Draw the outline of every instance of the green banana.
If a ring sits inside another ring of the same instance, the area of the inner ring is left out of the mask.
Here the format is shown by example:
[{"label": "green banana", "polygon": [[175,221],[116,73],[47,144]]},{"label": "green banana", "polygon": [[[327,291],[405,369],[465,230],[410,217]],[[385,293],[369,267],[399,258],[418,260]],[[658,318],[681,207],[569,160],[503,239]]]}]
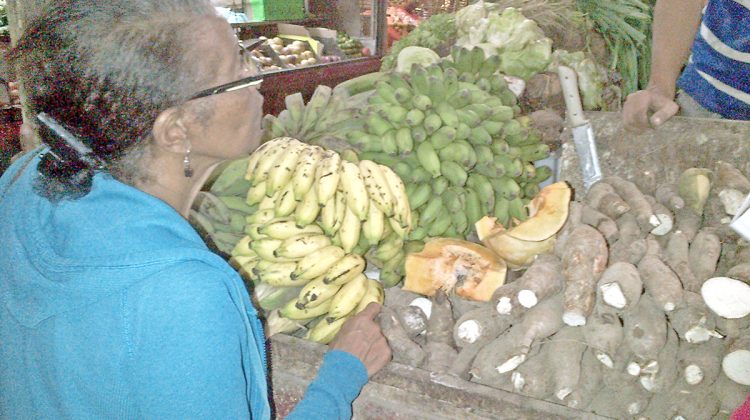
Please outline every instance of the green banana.
[{"label": "green banana", "polygon": [[391,106],[385,110],[384,114],[384,118],[394,126],[401,125],[405,121],[408,111],[406,108],[399,106]]},{"label": "green banana", "polygon": [[228,225],[231,220],[231,212],[225,203],[213,194],[207,191],[199,191],[192,206],[197,209],[198,212],[216,222],[215,225]]},{"label": "green banana", "polygon": [[528,214],[526,209],[524,199],[517,197],[509,201],[509,207],[508,211],[510,217],[519,221],[520,222],[524,221],[528,218]]},{"label": "green banana", "polygon": [[470,188],[468,188],[464,191],[466,191],[465,209],[468,221],[472,225],[482,218],[484,215],[482,211],[480,198],[477,192]]},{"label": "green banana", "polygon": [[[404,154],[408,154],[412,152],[414,148],[414,140],[412,136],[411,130],[407,127],[401,127],[396,133],[395,137],[397,148],[399,153]],[[398,174],[403,177],[400,173]]]},{"label": "green banana", "polygon": [[424,112],[432,108],[433,104],[429,96],[421,94],[415,94],[412,98],[412,104],[413,108],[417,109]]},{"label": "green banana", "polygon": [[417,167],[413,169],[409,178],[410,181],[416,183],[424,183],[428,182],[433,178],[431,174],[421,167]]},{"label": "green banana", "polygon": [[384,133],[381,140],[384,153],[394,156],[398,155],[399,150],[396,135],[396,130],[389,130],[388,132]]},{"label": "green banana", "polygon": [[403,279],[404,269],[404,263],[406,255],[403,251],[391,259],[385,262],[380,272],[380,280],[382,283],[384,288],[388,288],[396,286]]},{"label": "green banana", "polygon": [[448,126],[444,126],[434,132],[430,138],[430,141],[435,149],[439,150],[451,144],[455,140],[456,136],[456,130],[452,127]]},{"label": "green banana", "polygon": [[420,65],[412,65],[412,67],[410,70],[410,82],[414,91],[419,94],[426,95],[428,96],[431,91],[430,86],[428,79],[429,75],[427,69]]},{"label": "green banana", "polygon": [[448,179],[444,175],[436,178],[432,179],[432,194],[439,195],[443,194],[444,191],[449,187],[450,183]]},{"label": "green banana", "polygon": [[509,223],[510,219],[509,210],[510,201],[503,197],[496,197],[495,204],[493,211],[493,216],[497,218],[497,221],[505,227],[509,229]]},{"label": "green banana", "polygon": [[441,163],[439,157],[431,143],[428,142],[424,142],[419,144],[416,151],[417,153],[417,157],[422,167],[430,173],[434,177],[441,176]]},{"label": "green banana", "polygon": [[472,111],[464,109],[457,109],[456,111],[457,117],[461,123],[463,123],[467,125],[471,128],[477,127],[481,122],[481,118],[477,114]]},{"label": "green banana", "polygon": [[425,113],[419,109],[415,108],[409,111],[406,116],[404,121],[408,126],[413,127],[417,126],[422,125],[425,118]]},{"label": "green banana", "polygon": [[408,194],[410,207],[413,209],[419,208],[426,203],[430,198],[433,193],[431,185],[428,183],[422,183],[417,185],[413,192],[410,194]]},{"label": "green banana", "polygon": [[[446,102],[441,103],[447,111],[446,104],[451,110],[450,114],[437,113],[443,118],[448,118],[443,120],[445,124],[453,126],[458,123],[458,118],[455,114],[455,109],[459,109],[471,104],[471,99],[472,97],[471,90],[465,88],[461,88],[447,98]],[[439,104],[438,108],[442,106]]]},{"label": "green banana", "polygon": [[426,113],[423,123],[423,125],[428,135],[435,133],[442,125],[442,121],[439,115],[433,112]]},{"label": "green banana", "polygon": [[365,125],[368,131],[369,132],[378,136],[382,136],[388,131],[393,129],[393,125],[385,119],[376,113],[371,113],[367,119]]},{"label": "green banana", "polygon": [[495,192],[489,179],[478,173],[471,173],[468,177],[466,184],[468,187],[476,191],[484,208],[485,208],[489,211],[494,208],[495,200]]},{"label": "green banana", "polygon": [[445,161],[441,163],[441,172],[446,179],[454,186],[463,186],[466,184],[468,176],[467,172],[464,170],[462,166],[455,162],[449,161]]},{"label": "green banana", "polygon": [[525,161],[535,161],[547,158],[549,155],[550,149],[548,145],[543,143],[534,145],[524,146],[521,147],[521,153],[520,158]]},{"label": "green banana", "polygon": [[245,178],[250,157],[236,160],[230,162],[224,166],[219,175],[215,179],[211,185],[210,190],[213,194],[217,195],[232,196],[245,194],[251,185]]},{"label": "green banana", "polygon": [[478,145],[491,145],[493,141],[491,136],[483,126],[479,125],[471,129],[471,133],[469,137],[469,141],[473,144]]},{"label": "green banana", "polygon": [[433,195],[428,201],[424,208],[420,212],[420,223],[425,226],[428,226],[431,222],[435,220],[439,214],[444,209],[443,202],[441,196],[437,195]]},{"label": "green banana", "polygon": [[375,85],[376,94],[392,105],[400,106],[400,102],[397,98],[395,94],[395,89],[386,81],[378,81]]},{"label": "green banana", "polygon": [[491,145],[490,146],[492,150],[494,155],[507,155],[510,149],[510,147],[506,141],[498,139],[494,139]]},{"label": "green banana", "polygon": [[493,180],[493,187],[496,193],[500,194],[504,198],[508,200],[512,200],[516,198],[520,195],[521,191],[520,187],[516,181],[512,178],[505,176]]},{"label": "green banana", "polygon": [[429,237],[439,237],[451,226],[452,222],[451,214],[448,212],[442,212],[430,225],[427,231]]},{"label": "green banana", "polygon": [[532,198],[534,197],[539,193],[540,189],[539,185],[535,183],[527,183],[523,188],[523,192],[524,196],[528,198]]},{"label": "green banana", "polygon": [[411,134],[413,139],[415,143],[420,143],[426,140],[428,136],[426,130],[421,126],[411,127]]},{"label": "green banana", "polygon": [[218,196],[219,199],[231,210],[239,212],[245,214],[245,215],[254,213],[256,210],[256,208],[247,204],[245,199],[237,196]]},{"label": "green banana", "polygon": [[451,219],[451,226],[455,228],[457,233],[464,234],[468,230],[469,226],[468,219],[466,213],[462,211],[458,211],[450,213]]}]

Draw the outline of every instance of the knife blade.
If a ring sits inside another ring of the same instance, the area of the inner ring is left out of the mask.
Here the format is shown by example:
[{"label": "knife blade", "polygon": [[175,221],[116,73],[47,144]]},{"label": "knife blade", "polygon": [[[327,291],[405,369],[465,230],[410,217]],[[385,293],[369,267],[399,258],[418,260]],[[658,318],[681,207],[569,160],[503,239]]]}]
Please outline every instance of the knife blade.
[{"label": "knife blade", "polygon": [[590,122],[585,118],[578,89],[577,74],[572,68],[565,66],[558,66],[558,72],[566,106],[567,114],[573,137],[575,148],[578,156],[583,178],[584,189],[588,190],[593,184],[602,179],[602,174],[599,161],[594,133]]}]

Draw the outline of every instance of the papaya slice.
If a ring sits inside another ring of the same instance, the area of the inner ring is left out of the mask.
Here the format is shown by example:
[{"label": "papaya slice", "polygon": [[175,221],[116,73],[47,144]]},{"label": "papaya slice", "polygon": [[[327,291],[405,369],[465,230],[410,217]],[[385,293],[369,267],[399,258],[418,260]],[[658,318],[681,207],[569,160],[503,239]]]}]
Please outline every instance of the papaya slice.
[{"label": "papaya slice", "polygon": [[557,233],[562,227],[567,219],[570,200],[572,191],[566,182],[557,182],[543,188],[537,195],[528,205],[529,213],[530,217],[525,221],[514,227],[507,232],[507,234],[517,239],[527,241],[544,241]]},{"label": "papaya slice", "polygon": [[433,296],[439,289],[449,293],[454,292],[461,298],[478,301],[489,301],[496,289],[504,284],[507,271],[507,267],[504,261],[498,258],[492,251],[481,245],[467,241],[444,238],[437,238],[427,242],[422,252],[408,254],[405,263],[405,277],[403,289],[427,296]]}]

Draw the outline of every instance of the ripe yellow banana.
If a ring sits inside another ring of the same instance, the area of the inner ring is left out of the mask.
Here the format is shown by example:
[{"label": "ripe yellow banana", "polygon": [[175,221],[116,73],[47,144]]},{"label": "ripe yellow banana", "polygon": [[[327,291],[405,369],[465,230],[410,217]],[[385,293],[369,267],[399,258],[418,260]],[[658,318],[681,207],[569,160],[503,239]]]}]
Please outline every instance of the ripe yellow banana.
[{"label": "ripe yellow banana", "polygon": [[343,190],[346,195],[346,200],[349,207],[360,220],[366,220],[369,206],[369,199],[366,186],[360,172],[358,165],[348,161],[342,161],[341,166],[341,174],[340,181]]},{"label": "ripe yellow banana", "polygon": [[346,255],[343,249],[337,246],[329,246],[318,250],[304,257],[298,262],[297,267],[292,274],[293,277],[297,278],[310,280],[324,275],[335,263]]},{"label": "ripe yellow banana", "polygon": [[297,142],[290,145],[285,152],[276,159],[268,173],[267,184],[270,192],[275,192],[280,190],[288,184],[289,184],[301,154],[306,150],[308,146],[301,142]]},{"label": "ripe yellow banana", "polygon": [[273,195],[273,197],[264,196],[262,200],[258,204],[258,210],[265,210],[270,209],[274,210],[274,214],[276,217],[276,202],[281,195],[283,191],[279,191]]},{"label": "ripe yellow banana", "polygon": [[380,164],[380,168],[383,174],[393,198],[393,208],[394,214],[393,218],[408,232],[411,227],[411,211],[408,198],[403,181],[401,179],[393,170],[386,166]]},{"label": "ripe yellow banana", "polygon": [[362,225],[362,233],[369,245],[374,246],[378,244],[383,237],[385,230],[385,216],[371,200],[369,206],[367,220]]},{"label": "ripe yellow banana", "polygon": [[363,272],[366,267],[366,260],[360,255],[351,253],[342,258],[329,269],[324,276],[323,283],[343,285],[350,281]]},{"label": "ripe yellow banana", "polygon": [[350,314],[358,305],[368,290],[368,278],[363,274],[359,274],[355,278],[343,285],[337,293],[333,296],[330,309],[326,319],[331,322]]},{"label": "ripe yellow banana", "polygon": [[296,262],[286,262],[284,263],[274,263],[270,265],[256,274],[260,282],[279,287],[295,286],[302,285],[302,281],[291,279],[291,274],[296,267]]},{"label": "ripe yellow banana", "polygon": [[301,234],[284,240],[280,246],[274,251],[274,255],[278,258],[299,259],[304,257],[318,250],[331,245],[331,239],[323,234]]},{"label": "ripe yellow banana", "polygon": [[300,142],[294,139],[288,138],[280,138],[271,141],[275,143],[268,147],[267,151],[261,157],[254,171],[254,175],[252,180],[252,184],[255,185],[268,179],[268,175],[270,170],[278,159],[280,157],[293,145]]},{"label": "ripe yellow banana", "polygon": [[275,239],[266,238],[262,239],[253,240],[250,245],[251,249],[257,253],[263,260],[270,261],[276,261],[277,257],[274,255],[274,251],[281,245],[282,241]]},{"label": "ripe yellow banana", "polygon": [[292,177],[291,181],[294,186],[294,192],[296,200],[301,200],[305,194],[309,191],[315,181],[316,169],[323,156],[323,150],[315,145],[314,147],[309,147],[301,156]]},{"label": "ripe yellow banana", "polygon": [[305,285],[300,292],[297,301],[296,306],[301,309],[306,308],[313,308],[330,299],[340,290],[342,286],[329,284],[325,284],[322,277],[318,277]]},{"label": "ripe yellow banana", "polygon": [[361,300],[355,309],[354,314],[358,313],[365,309],[370,302],[376,302],[382,305],[384,302],[384,294],[383,285],[378,281],[368,278],[368,286],[365,295]]},{"label": "ripe yellow banana", "polygon": [[265,224],[269,222],[275,218],[275,211],[272,209],[266,209],[264,210],[259,210],[252,214],[247,216],[245,220],[246,224]]},{"label": "ripe yellow banana", "polygon": [[256,257],[257,255],[250,247],[251,240],[250,236],[245,236],[235,245],[234,249],[230,253],[233,258],[238,256],[245,257]]},{"label": "ripe yellow banana", "polygon": [[336,208],[335,217],[332,229],[331,229],[333,234],[337,234],[342,225],[348,209],[346,202],[346,197],[342,190],[338,190],[334,197],[336,201]]},{"label": "ripe yellow banana", "polygon": [[317,189],[318,201],[322,205],[335,195],[339,183],[340,175],[340,169],[341,159],[338,153],[331,151],[327,151],[323,159],[317,167],[315,178],[315,185]]},{"label": "ripe yellow banana", "polygon": [[393,203],[393,198],[384,175],[378,164],[372,161],[367,160],[363,160],[358,164],[367,189],[369,198],[388,218],[394,216]]},{"label": "ripe yellow banana", "polygon": [[286,240],[294,236],[305,234],[322,234],[323,232],[319,226],[313,224],[302,227],[298,227],[296,220],[292,218],[277,218],[267,223],[260,229],[260,233],[268,236],[274,239]]},{"label": "ripe yellow banana", "polygon": [[262,239],[268,239],[268,236],[261,234],[260,229],[265,225],[259,224],[250,224],[245,226],[244,231],[250,238],[252,245],[252,241],[256,241]]},{"label": "ripe yellow banana", "polygon": [[348,253],[352,251],[359,241],[361,230],[361,222],[358,216],[347,206],[345,210],[345,214],[340,228],[338,232],[341,241],[341,245],[344,251]]},{"label": "ripe yellow banana", "polygon": [[287,319],[298,320],[307,320],[326,314],[330,307],[330,300],[326,301],[315,307],[301,309],[297,307],[297,298],[292,299],[280,309],[279,314]]},{"label": "ripe yellow banana", "polygon": [[266,182],[261,182],[256,185],[249,188],[246,195],[246,203],[251,206],[260,203],[266,196]]},{"label": "ripe yellow banana", "polygon": [[[319,224],[326,234],[332,237],[335,233],[333,230],[336,220],[336,198],[334,197],[326,202],[322,207],[320,211],[320,222]],[[317,198],[317,192],[316,195]]]},{"label": "ripe yellow banana", "polygon": [[295,200],[293,188],[292,184],[287,184],[283,189],[277,192],[279,195],[275,203],[276,215],[278,217],[283,217],[291,215],[296,210],[297,201]]},{"label": "ripe yellow banana", "polygon": [[326,318],[322,318],[307,332],[306,339],[323,344],[329,344],[336,336],[348,318],[349,317],[344,317],[329,323]]},{"label": "ripe yellow banana", "polygon": [[316,219],[321,211],[321,208],[318,202],[317,195],[317,188],[309,188],[302,198],[302,199],[297,205],[294,216],[296,225],[300,227],[310,226]]},{"label": "ripe yellow banana", "polygon": [[260,145],[249,157],[245,177],[246,180],[251,181],[254,179],[256,169],[258,164],[263,156],[270,148],[274,147],[277,143],[273,140]]}]

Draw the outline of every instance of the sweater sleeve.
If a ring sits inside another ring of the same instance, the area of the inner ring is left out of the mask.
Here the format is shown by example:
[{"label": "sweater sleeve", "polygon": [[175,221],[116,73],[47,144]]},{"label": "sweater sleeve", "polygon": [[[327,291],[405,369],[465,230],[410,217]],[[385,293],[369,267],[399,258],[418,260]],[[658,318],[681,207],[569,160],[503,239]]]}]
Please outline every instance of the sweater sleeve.
[{"label": "sweater sleeve", "polygon": [[243,419],[251,417],[246,394],[246,382],[241,355],[242,345],[247,339],[247,333],[237,307],[232,302],[225,285],[218,281],[216,271],[209,270],[188,272],[184,268],[148,281],[132,292],[127,306],[129,314],[130,359],[128,375],[131,379],[131,398],[139,417],[164,419],[221,418]]},{"label": "sweater sleeve", "polygon": [[286,418],[290,420],[311,419],[350,419],[352,415],[352,403],[368,380],[367,370],[361,361],[349,353],[339,350],[334,350],[326,353],[316,379],[309,385],[302,400]]}]

